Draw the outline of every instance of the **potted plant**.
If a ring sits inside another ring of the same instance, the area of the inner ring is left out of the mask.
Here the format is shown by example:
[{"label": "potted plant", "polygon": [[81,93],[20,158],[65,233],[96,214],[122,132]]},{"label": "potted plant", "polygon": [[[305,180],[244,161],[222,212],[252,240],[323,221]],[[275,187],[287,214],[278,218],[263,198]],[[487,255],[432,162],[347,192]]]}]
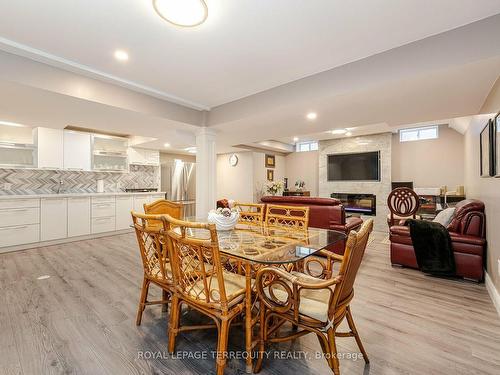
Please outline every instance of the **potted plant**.
[{"label": "potted plant", "polygon": [[267,193],[274,196],[279,194],[283,188],[283,182],[279,181],[280,182],[273,182],[269,184],[268,184],[266,189]]}]

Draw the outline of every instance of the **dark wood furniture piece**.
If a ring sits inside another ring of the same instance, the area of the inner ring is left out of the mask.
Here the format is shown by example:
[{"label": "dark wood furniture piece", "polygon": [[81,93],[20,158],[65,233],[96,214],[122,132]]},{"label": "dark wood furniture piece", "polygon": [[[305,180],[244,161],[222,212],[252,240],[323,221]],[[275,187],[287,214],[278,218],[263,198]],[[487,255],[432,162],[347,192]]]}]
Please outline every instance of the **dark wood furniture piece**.
[{"label": "dark wood furniture piece", "polygon": [[[353,285],[365,251],[369,237],[373,227],[373,219],[369,219],[363,225],[358,233],[351,231],[348,237],[345,253],[341,256],[323,250],[326,260],[321,261],[317,258],[305,260],[304,273],[295,271],[290,273],[275,267],[265,267],[258,271],[255,283],[260,303],[260,333],[259,356],[255,371],[259,373],[262,365],[266,343],[279,342],[295,339],[310,333],[316,334],[328,363],[335,375],[340,373],[336,342],[336,337],[354,337],[366,363],[370,363],[356,328],[350,308],[350,303],[354,295]],[[297,328],[293,333],[281,336],[278,330],[287,321]],[[309,263],[314,262],[323,266],[320,273],[310,271]],[[349,332],[336,332],[338,328],[345,318],[349,327]],[[333,262],[340,262],[340,269],[337,276],[333,272]]]},{"label": "dark wood furniture piece", "polygon": [[286,190],[283,192],[283,196],[302,196],[309,197],[310,195],[310,191],[292,190]]},{"label": "dark wood furniture piece", "polygon": [[418,195],[411,189],[404,187],[393,189],[387,198],[387,204],[390,212],[387,219],[389,227],[397,224],[404,223],[407,219],[414,218],[412,219],[418,218],[416,214],[420,206],[420,200]]}]

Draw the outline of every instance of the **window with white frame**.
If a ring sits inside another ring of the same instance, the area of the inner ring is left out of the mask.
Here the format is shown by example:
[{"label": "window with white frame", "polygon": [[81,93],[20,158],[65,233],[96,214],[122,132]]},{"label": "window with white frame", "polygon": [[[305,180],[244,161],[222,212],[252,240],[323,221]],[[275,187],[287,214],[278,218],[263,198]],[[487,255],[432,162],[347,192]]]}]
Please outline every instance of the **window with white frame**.
[{"label": "window with white frame", "polygon": [[317,151],[318,149],[318,142],[316,141],[309,141],[305,142],[298,142],[296,145],[296,152],[302,152],[313,151]]},{"label": "window with white frame", "polygon": [[415,128],[402,129],[399,131],[400,137],[400,142],[414,141],[434,139],[437,139],[439,135],[438,129],[438,125],[433,125],[435,126],[430,126]]}]

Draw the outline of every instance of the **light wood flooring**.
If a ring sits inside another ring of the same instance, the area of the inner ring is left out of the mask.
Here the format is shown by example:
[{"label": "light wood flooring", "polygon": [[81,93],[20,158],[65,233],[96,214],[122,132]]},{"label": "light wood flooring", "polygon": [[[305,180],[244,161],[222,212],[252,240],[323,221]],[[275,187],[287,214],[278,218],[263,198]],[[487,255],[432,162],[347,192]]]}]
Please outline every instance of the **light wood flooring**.
[{"label": "light wood flooring", "polygon": [[[154,358],[144,359],[142,355],[167,356],[166,315],[159,306],[147,307],[140,327],[135,327],[135,316],[142,278],[142,269],[134,234],[121,235],[0,255],[0,374],[178,374],[206,374],[215,371],[214,359],[190,359]],[[341,374],[500,374],[500,321],[483,284],[429,277],[414,270],[390,267],[389,248],[383,233],[374,233],[357,280],[352,310],[371,362],[366,368],[362,360],[341,360]],[[326,360],[313,358],[321,350],[316,337],[309,335],[288,343],[273,345],[270,352],[293,351],[298,358],[269,359],[264,361],[262,374],[330,374]],[[182,333],[177,340],[177,351],[196,353],[216,350],[216,335],[213,330]],[[230,334],[229,348],[235,351],[244,349],[244,338],[241,327],[233,327]],[[225,374],[243,374],[245,369],[244,359],[230,359]],[[338,338],[340,353],[358,352],[355,341],[351,338]],[[200,317],[193,311],[188,311],[182,319],[197,321]],[[51,277],[38,280],[44,274]],[[304,352],[310,357],[303,359]]]}]

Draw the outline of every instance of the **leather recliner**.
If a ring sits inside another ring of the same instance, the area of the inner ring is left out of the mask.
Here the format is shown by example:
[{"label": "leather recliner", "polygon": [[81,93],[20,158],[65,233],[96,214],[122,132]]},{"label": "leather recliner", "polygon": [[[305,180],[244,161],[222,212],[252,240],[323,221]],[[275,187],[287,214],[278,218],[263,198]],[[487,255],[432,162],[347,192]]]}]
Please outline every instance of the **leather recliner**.
[{"label": "leather recliner", "polygon": [[[362,218],[356,217],[346,217],[345,210],[340,200],[329,198],[306,197],[294,196],[265,196],[261,198],[261,202],[265,204],[285,205],[294,206],[307,206],[310,208],[309,213],[309,226],[311,227],[341,231],[347,234],[352,230],[359,229],[363,222]],[[345,241],[344,241],[327,248],[329,250],[341,255],[343,255],[345,248]]]},{"label": "leather recliner", "polygon": [[[482,281],[484,276],[484,262],[486,247],[486,218],[484,212],[484,203],[478,200],[470,199],[466,199],[456,204],[453,218],[447,228],[451,238],[456,266],[456,275],[462,277],[478,281]],[[400,265],[414,268],[418,268],[413,246],[408,226],[395,225],[390,228],[391,256],[391,263],[394,265]]]}]

